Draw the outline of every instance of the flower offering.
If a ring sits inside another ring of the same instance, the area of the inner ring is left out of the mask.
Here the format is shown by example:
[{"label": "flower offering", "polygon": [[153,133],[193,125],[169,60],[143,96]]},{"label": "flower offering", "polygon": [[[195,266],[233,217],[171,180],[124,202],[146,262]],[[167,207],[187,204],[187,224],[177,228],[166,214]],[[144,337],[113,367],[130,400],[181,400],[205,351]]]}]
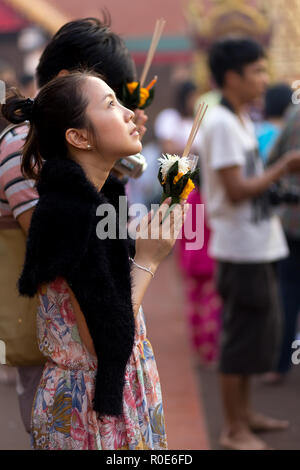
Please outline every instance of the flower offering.
[{"label": "flower offering", "polygon": [[181,200],[186,200],[188,196],[195,186],[194,182],[199,170],[195,168],[197,163],[198,157],[193,156],[185,157],[180,157],[176,155],[171,155],[167,154],[159,158],[160,165],[158,177],[163,189],[163,192],[161,202],[162,202],[167,198],[171,196],[172,198],[172,204],[180,203]]},{"label": "flower offering", "polygon": [[149,106],[152,102],[154,97],[154,86],[157,80],[157,76],[148,84],[147,88],[141,87],[140,82],[136,81],[124,84],[122,92],[122,102],[124,106],[132,110],[139,108],[140,109],[144,109]]},{"label": "flower offering", "polygon": [[160,166],[158,176],[159,181],[162,186],[163,190],[161,201],[162,203],[167,197],[172,197],[172,204],[181,203],[179,202],[186,199],[195,186],[195,178],[199,171],[196,167],[198,157],[189,154],[192,145],[201,123],[207,110],[208,106],[203,103],[201,103],[198,108],[190,134],[182,157],[167,154],[158,159]]}]

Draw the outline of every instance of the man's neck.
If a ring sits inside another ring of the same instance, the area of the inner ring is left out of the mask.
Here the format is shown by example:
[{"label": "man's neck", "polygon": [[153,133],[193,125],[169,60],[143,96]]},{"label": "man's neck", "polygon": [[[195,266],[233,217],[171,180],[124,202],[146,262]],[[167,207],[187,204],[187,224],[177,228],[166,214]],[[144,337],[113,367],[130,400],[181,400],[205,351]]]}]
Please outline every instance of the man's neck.
[{"label": "man's neck", "polygon": [[237,97],[235,93],[229,90],[224,90],[223,89],[222,94],[225,99],[230,105],[233,111],[234,111],[240,118],[245,109],[246,104],[241,100]]}]

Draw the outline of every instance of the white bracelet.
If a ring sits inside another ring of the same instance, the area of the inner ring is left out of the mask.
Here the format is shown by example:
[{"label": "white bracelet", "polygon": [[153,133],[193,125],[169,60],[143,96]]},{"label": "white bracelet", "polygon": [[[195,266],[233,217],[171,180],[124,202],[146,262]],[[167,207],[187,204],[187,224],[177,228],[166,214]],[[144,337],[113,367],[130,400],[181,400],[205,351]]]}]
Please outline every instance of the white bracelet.
[{"label": "white bracelet", "polygon": [[135,262],[134,259],[133,260],[130,256],[129,258],[130,260],[134,265],[143,270],[150,273],[154,279],[154,274],[150,269],[140,265]]}]

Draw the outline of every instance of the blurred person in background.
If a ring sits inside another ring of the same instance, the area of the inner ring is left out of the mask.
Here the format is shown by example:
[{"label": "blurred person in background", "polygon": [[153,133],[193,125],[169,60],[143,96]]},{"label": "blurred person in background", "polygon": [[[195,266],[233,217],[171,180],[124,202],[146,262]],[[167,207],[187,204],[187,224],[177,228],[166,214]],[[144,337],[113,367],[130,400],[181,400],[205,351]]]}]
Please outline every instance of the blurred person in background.
[{"label": "blurred person in background", "polygon": [[160,148],[156,140],[152,140],[143,147],[142,154],[145,158],[147,163],[146,169],[138,179],[130,178],[127,184],[126,188],[129,201],[129,204],[143,204],[150,210],[152,204],[159,204],[161,197],[161,186],[157,177],[159,168],[158,158],[161,156],[160,152]]},{"label": "blurred person in background", "polygon": [[[166,154],[173,154],[182,155],[185,146],[191,129],[193,124],[194,114],[194,109],[198,94],[196,86],[192,81],[184,81],[176,85],[174,96],[174,107],[165,109],[159,113],[155,121],[154,131],[160,145],[161,153]],[[197,140],[190,151],[196,151],[197,147]]]},{"label": "blurred person in background", "polygon": [[[17,79],[16,74],[12,66],[5,61],[0,58],[0,80],[5,83],[5,88],[7,89],[12,86],[17,86]],[[14,368],[4,365],[0,365],[0,383],[7,384],[14,384],[16,380],[16,372]],[[6,119],[0,114],[0,133],[7,127],[8,123]],[[1,216],[1,204],[0,206],[0,218]]]},{"label": "blurred person in background", "polygon": [[292,102],[291,100],[293,91],[289,85],[282,83],[270,86],[265,93],[264,102],[264,121],[256,125],[256,133],[258,141],[259,152],[265,164],[273,146],[280,133],[285,121],[285,116],[288,108]]},{"label": "blurred person in background", "polygon": [[[46,47],[40,59],[37,69],[37,83],[40,88],[56,76],[66,74],[83,66],[93,69],[98,73],[105,75],[107,82],[119,97],[124,83],[133,81],[135,77],[135,70],[133,62],[123,40],[110,30],[108,17],[102,22],[95,18],[86,18],[67,23],[55,34]],[[23,177],[21,167],[22,148],[28,132],[28,127],[25,123],[7,133],[1,144],[0,151],[0,223],[2,217],[10,218],[13,223],[17,223],[24,233],[28,233],[33,211],[38,201],[38,194],[34,186],[34,182]],[[26,430],[30,433],[30,421],[32,405],[36,389],[42,376],[43,366],[28,366],[18,367],[18,380],[17,387],[21,416]],[[125,190],[122,183],[115,177],[111,175],[101,190],[110,198],[118,198],[118,193],[125,195]],[[141,139],[146,130],[144,125],[147,118],[142,110],[137,110],[135,117],[135,123],[138,127]],[[5,293],[5,285],[0,285],[0,289]],[[17,278],[20,272],[16,273]],[[32,312],[34,316],[37,312]]]},{"label": "blurred person in background", "polygon": [[20,77],[19,82],[19,89],[23,95],[32,98],[34,98],[37,92],[37,89],[34,76],[29,74],[24,74]]},{"label": "blurred person in background", "polygon": [[[281,261],[279,265],[279,276],[284,315],[283,333],[279,359],[273,372],[269,373],[264,377],[265,381],[271,384],[279,383],[283,381],[292,366],[292,356],[294,349],[291,347],[297,335],[297,323],[299,319],[300,303],[300,203],[291,205],[282,205],[280,214],[282,223],[289,247],[289,257]],[[290,151],[300,151],[300,109],[299,104],[294,104],[287,116],[285,124],[272,150],[266,165],[272,165],[276,162],[281,161],[285,154]],[[285,175],[282,181],[284,187],[296,189],[300,194],[300,176],[298,172],[294,174]]]},{"label": "blurred person in background", "polygon": [[[1,59],[0,60],[0,79],[5,85],[6,91],[9,87],[16,86],[17,86],[18,82],[17,81],[17,77],[15,71],[11,65],[5,61]],[[0,133],[8,124],[8,122],[6,121],[2,115],[0,115]],[[1,103],[2,101],[3,103],[2,98],[4,98],[5,97],[1,97]]]},{"label": "blurred person in background", "polygon": [[300,152],[290,152],[265,171],[258,152],[254,126],[244,109],[264,93],[268,82],[265,55],[262,47],[252,39],[236,37],[223,39],[213,45],[209,54],[209,63],[212,75],[222,94],[221,103],[212,109],[200,128],[203,193],[212,233],[210,243],[210,254],[217,262],[217,288],[223,302],[219,371],[225,423],[220,442],[223,448],[257,450],[268,448],[265,442],[257,437],[255,432],[287,428],[288,423],[270,418],[256,412],[252,408],[250,398],[250,377],[268,371],[276,362],[280,342],[281,322],[281,312],[277,277],[274,263],[288,255],[288,249],[280,222],[269,206],[266,192],[272,183],[279,180],[284,173],[300,170]]},{"label": "blurred person in background", "polygon": [[[214,364],[217,358],[218,350],[220,311],[220,300],[214,285],[214,272],[215,264],[207,251],[210,232],[208,225],[204,219],[204,245],[200,250],[186,250],[186,240],[184,236],[177,242],[180,267],[183,275],[186,298],[185,307],[185,316],[187,320],[188,333],[193,354],[195,364],[208,366]],[[175,93],[174,108],[163,110],[158,116],[155,123],[155,133],[159,141],[162,153],[168,153],[182,155],[193,124],[195,105],[198,100],[197,86],[191,81],[184,81],[176,86]],[[202,204],[202,199],[198,186],[189,196],[188,201],[190,207],[187,217],[192,224],[193,231],[202,229],[202,227],[196,227],[195,208],[197,204]],[[197,135],[190,152],[199,156],[200,143]]]}]

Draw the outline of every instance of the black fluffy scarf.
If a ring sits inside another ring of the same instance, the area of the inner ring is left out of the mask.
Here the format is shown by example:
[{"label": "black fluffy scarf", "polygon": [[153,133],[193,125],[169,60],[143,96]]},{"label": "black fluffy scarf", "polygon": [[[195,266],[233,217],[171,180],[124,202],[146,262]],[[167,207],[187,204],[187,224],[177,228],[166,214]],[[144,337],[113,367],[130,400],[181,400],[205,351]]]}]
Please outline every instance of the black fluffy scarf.
[{"label": "black fluffy scarf", "polygon": [[87,178],[81,166],[70,160],[45,161],[37,187],[40,197],[32,218],[27,244],[25,263],[19,282],[19,290],[22,295],[33,296],[37,291],[40,284],[50,282],[61,275],[72,288],[84,315],[93,341],[98,360],[93,408],[101,415],[119,416],[122,412],[122,404],[125,368],[133,347],[135,327],[131,298],[131,287],[128,240],[100,240],[96,234],[96,225],[101,219],[96,214],[97,207],[104,203],[118,204],[118,196],[124,194],[124,186],[113,178],[109,178],[99,193],[95,187]]}]

